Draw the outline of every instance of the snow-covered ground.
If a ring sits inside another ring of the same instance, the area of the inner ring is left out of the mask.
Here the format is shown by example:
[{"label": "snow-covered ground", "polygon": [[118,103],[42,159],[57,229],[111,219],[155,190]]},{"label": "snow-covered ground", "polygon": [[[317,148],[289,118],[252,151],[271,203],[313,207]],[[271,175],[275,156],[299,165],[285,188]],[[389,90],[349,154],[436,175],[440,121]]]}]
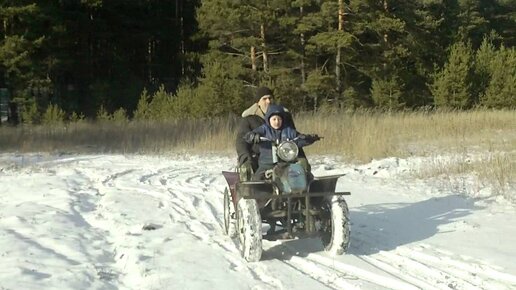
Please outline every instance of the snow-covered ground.
[{"label": "snow-covered ground", "polygon": [[163,156],[0,154],[0,289],[371,289],[516,289],[516,208],[512,203],[500,198],[471,198],[480,189],[467,180],[459,187],[435,179],[430,181],[415,180],[410,171],[426,161],[416,158],[403,160],[392,158],[376,161],[360,166],[351,166],[329,156],[311,157],[315,175],[346,173],[337,183],[337,190],[353,192],[347,199],[351,213],[351,245],[348,253],[341,256],[332,256],[324,252],[318,239],[264,241],[264,253],[261,262],[248,263],[241,258],[235,244],[222,230],[224,179],[220,171],[233,169],[234,157],[212,155]]}]

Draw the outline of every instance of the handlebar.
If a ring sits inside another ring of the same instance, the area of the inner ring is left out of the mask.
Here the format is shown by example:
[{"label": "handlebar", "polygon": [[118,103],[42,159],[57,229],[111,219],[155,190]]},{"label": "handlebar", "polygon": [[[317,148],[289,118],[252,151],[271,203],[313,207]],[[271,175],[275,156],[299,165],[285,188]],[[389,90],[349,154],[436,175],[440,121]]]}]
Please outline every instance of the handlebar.
[{"label": "handlebar", "polygon": [[[307,137],[315,138],[312,140],[317,141],[324,138],[325,137],[319,136],[316,134],[308,134],[306,135],[302,134],[297,136],[293,139],[290,141],[295,141],[299,139],[303,139]],[[263,142],[274,142],[274,140],[271,140],[265,137],[260,136],[260,141]],[[303,136],[304,136],[304,138],[300,138]]]}]

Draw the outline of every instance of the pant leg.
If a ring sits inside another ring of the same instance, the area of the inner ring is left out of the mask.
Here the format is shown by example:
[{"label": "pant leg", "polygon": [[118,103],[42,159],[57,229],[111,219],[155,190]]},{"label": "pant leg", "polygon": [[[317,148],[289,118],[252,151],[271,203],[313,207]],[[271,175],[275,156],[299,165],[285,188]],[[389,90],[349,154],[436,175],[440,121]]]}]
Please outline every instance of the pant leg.
[{"label": "pant leg", "polygon": [[238,174],[239,172],[240,181],[247,181],[251,180],[254,173],[251,162],[247,161],[238,166],[237,168]]}]

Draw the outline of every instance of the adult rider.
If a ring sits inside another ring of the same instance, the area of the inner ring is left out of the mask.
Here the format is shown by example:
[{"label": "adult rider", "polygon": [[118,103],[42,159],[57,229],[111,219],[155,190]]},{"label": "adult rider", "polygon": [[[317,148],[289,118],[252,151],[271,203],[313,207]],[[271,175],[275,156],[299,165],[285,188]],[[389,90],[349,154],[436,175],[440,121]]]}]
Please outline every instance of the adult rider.
[{"label": "adult rider", "polygon": [[[251,131],[265,123],[265,112],[267,112],[269,105],[274,103],[274,96],[272,90],[267,87],[259,87],[254,97],[254,103],[247,109],[243,111],[242,116],[238,123],[236,141],[236,149],[238,156],[238,170],[242,181],[247,180],[251,180],[251,177],[258,167],[259,148],[258,144],[248,144],[244,139],[245,134]],[[306,158],[304,151],[300,149],[298,161],[303,167],[309,171],[310,167]],[[284,122],[295,128],[291,113],[287,111]]]}]

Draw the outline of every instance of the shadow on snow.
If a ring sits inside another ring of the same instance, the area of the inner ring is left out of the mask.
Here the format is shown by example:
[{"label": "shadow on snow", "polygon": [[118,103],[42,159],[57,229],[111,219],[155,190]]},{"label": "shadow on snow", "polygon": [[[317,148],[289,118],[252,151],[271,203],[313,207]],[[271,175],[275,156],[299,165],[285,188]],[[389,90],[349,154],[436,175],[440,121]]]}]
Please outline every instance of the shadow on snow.
[{"label": "shadow on snow", "polygon": [[[387,203],[366,205],[350,209],[351,229],[351,243],[347,253],[354,255],[369,255],[384,251],[388,251],[404,245],[425,240],[437,234],[454,231],[452,224],[469,215],[474,211],[483,208],[474,204],[475,200],[458,195],[452,195],[441,197],[435,197],[415,203]],[[307,239],[298,239],[285,241],[264,251],[263,256],[264,260],[276,259],[287,260],[294,256],[304,257],[311,253],[325,251],[319,239],[313,238]],[[444,225],[450,225],[446,229],[442,229]]]}]

